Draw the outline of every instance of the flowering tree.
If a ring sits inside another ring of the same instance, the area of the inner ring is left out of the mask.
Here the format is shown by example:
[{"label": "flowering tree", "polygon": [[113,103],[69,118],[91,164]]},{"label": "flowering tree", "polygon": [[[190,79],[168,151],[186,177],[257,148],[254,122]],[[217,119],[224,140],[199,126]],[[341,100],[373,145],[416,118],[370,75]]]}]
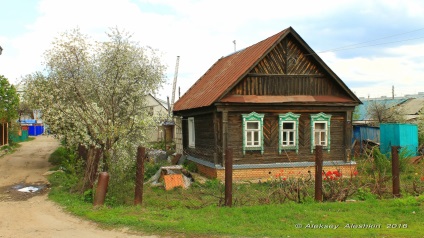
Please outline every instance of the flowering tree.
[{"label": "flowering tree", "polygon": [[18,95],[14,86],[10,84],[7,78],[6,78],[2,75],[0,75],[0,122],[9,122],[13,119],[16,119],[18,116],[19,98]]},{"label": "flowering tree", "polygon": [[44,122],[49,125],[50,131],[62,137],[68,145],[74,145],[82,144],[88,147],[99,148],[101,152],[103,170],[108,171],[118,148],[127,143],[140,144],[145,140],[145,129],[154,119],[148,116],[144,97],[148,93],[155,93],[164,81],[164,73],[165,69],[155,51],[150,48],[140,47],[137,43],[130,41],[131,35],[113,28],[107,35],[109,40],[104,42],[91,43],[88,37],[82,34],[78,28],[64,33],[54,40],[52,48],[45,52],[45,73],[37,72],[24,78],[26,89],[25,101],[33,103],[32,107],[42,110]]}]

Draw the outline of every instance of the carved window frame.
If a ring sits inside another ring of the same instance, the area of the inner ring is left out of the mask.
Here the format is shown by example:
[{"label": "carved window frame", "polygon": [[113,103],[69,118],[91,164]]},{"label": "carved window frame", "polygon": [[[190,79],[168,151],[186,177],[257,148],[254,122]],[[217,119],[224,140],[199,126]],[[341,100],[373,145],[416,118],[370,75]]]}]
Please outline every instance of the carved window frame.
[{"label": "carved window frame", "polygon": [[[311,152],[312,154],[314,150],[316,145],[315,138],[315,133],[320,133],[325,132],[325,137],[326,137],[325,141],[326,143],[324,145],[320,144],[323,146],[323,150],[328,150],[326,151],[330,152],[331,140],[330,125],[331,127],[331,115],[322,112],[320,113],[311,115]],[[324,128],[322,129],[316,129],[316,124],[324,124]]]},{"label": "carved window frame", "polygon": [[[262,155],[264,152],[264,139],[263,130],[264,118],[264,114],[259,114],[255,112],[252,112],[248,114],[242,114],[242,120],[243,140],[243,144],[242,148],[243,152],[243,155],[245,155],[246,151],[260,151]],[[258,136],[258,140],[259,144],[257,145],[248,145],[247,136],[248,138],[248,133],[252,133],[252,136],[254,131],[257,131],[259,135]],[[258,129],[249,129],[247,128],[248,124],[253,122],[258,124]]]},{"label": "carved window frame", "polygon": [[[281,154],[282,150],[295,150],[297,154],[298,153],[299,147],[299,122],[300,114],[295,114],[291,112],[290,112],[283,114],[279,114],[279,154]],[[293,139],[295,144],[291,145],[284,145],[284,139],[283,141],[284,136],[283,134],[285,133],[290,134],[290,131],[294,133]],[[294,128],[290,129],[284,129],[284,124],[287,123],[292,123]]]}]

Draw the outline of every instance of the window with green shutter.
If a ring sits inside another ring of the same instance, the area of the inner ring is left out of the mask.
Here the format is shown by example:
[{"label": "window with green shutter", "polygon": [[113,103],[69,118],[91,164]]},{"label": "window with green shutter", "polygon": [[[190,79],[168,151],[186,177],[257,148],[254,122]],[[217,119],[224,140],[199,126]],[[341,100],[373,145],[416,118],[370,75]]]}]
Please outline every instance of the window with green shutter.
[{"label": "window with green shutter", "polygon": [[315,114],[311,115],[311,153],[313,153],[313,151],[316,145],[320,145],[323,146],[323,149],[328,151],[329,153],[330,149],[331,140],[330,133],[330,127],[331,115],[328,115],[324,113],[318,113],[320,114]]},{"label": "window with green shutter", "polygon": [[255,150],[260,151],[262,155],[264,151],[264,147],[263,124],[264,114],[260,114],[253,112],[249,114],[242,114],[243,123],[242,128],[243,126],[243,154],[244,156],[246,151],[251,151]]},{"label": "window with green shutter", "polygon": [[299,138],[298,134],[298,130],[299,120],[300,114],[295,114],[291,112],[288,113],[279,115],[279,153],[280,155],[282,150],[295,150],[297,154],[298,152],[298,147],[299,149],[298,142]]}]

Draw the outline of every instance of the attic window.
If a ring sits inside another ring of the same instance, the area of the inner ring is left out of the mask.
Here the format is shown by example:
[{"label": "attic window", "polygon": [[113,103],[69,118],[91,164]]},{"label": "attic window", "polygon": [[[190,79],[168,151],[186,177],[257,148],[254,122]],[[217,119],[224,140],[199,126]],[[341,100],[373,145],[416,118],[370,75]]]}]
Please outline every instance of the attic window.
[{"label": "attic window", "polygon": [[242,114],[243,122],[243,155],[245,155],[246,150],[255,151],[253,150],[260,151],[262,155],[264,151],[263,140],[264,142],[263,131],[263,122],[264,114],[259,114],[255,112],[253,112],[249,114]]}]

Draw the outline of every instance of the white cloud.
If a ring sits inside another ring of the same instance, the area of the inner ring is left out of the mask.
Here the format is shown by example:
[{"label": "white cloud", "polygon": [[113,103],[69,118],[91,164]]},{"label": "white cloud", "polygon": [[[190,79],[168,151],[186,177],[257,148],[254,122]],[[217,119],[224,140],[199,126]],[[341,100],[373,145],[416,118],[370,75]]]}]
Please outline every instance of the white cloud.
[{"label": "white cloud", "polygon": [[402,96],[406,94],[415,94],[424,91],[424,64],[424,60],[418,61],[417,58],[422,56],[419,49],[423,49],[424,45],[402,46],[385,50],[392,55],[381,57],[358,57],[347,59],[337,58],[334,53],[325,53],[320,56],[337,75],[358,95],[362,97],[369,97],[392,96],[392,86],[395,86],[395,96]]},{"label": "white cloud", "polygon": [[[376,26],[398,27],[389,22],[376,22],[378,16],[387,21],[393,13],[394,24],[405,24],[408,20],[412,22],[424,21],[424,2],[416,0],[368,1],[347,0],[343,1],[292,1],[264,0],[260,1],[192,0],[75,0],[71,1],[39,0],[39,16],[34,23],[25,27],[27,32],[15,38],[4,36],[0,37],[2,46],[7,44],[7,49],[0,58],[2,71],[12,82],[24,75],[41,69],[42,55],[50,46],[51,40],[61,32],[77,27],[84,33],[95,39],[104,39],[107,28],[116,26],[133,34],[134,40],[157,49],[163,53],[163,63],[168,66],[168,83],[160,96],[164,99],[171,94],[171,88],[177,56],[181,56],[178,79],[182,94],[218,59],[233,52],[233,40],[237,40],[237,49],[242,49],[278,32],[291,25],[317,53],[330,45],[334,47],[357,43],[358,39],[351,36],[366,36],[368,40],[384,36],[369,31],[369,25],[375,23],[373,30]],[[424,91],[423,78],[422,45],[405,45],[411,42],[404,42],[404,46],[393,47],[380,51],[374,47],[373,56],[366,54],[357,54],[353,57],[341,57],[340,52],[320,54],[322,58],[345,83],[361,96],[391,93],[391,85],[406,93]],[[407,26],[404,31],[412,30]],[[398,32],[388,32],[393,35]]]}]

